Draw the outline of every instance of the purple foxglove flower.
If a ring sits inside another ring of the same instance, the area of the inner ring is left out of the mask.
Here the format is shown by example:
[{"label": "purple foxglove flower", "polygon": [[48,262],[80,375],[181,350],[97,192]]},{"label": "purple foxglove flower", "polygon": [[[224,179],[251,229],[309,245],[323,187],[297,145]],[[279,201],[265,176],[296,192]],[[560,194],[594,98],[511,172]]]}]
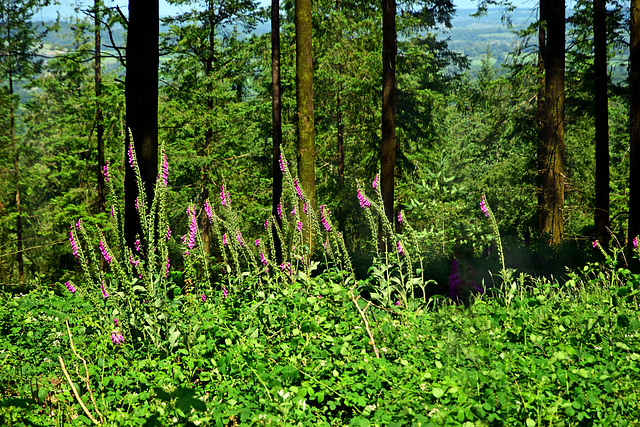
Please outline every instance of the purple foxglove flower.
[{"label": "purple foxglove flower", "polygon": [[480,205],[482,211],[487,218],[490,216],[488,208],[484,199],[484,196],[481,196],[481,200]]},{"label": "purple foxglove flower", "polygon": [[228,294],[228,291],[225,286],[224,288],[223,286],[223,299],[227,299],[226,298]]},{"label": "purple foxglove flower", "polygon": [[165,269],[165,278],[168,278],[170,274],[170,262],[168,254],[166,258]]},{"label": "purple foxglove flower", "polygon": [[397,300],[399,301],[396,301],[395,305],[398,306],[402,306],[402,305],[401,301]]},{"label": "purple foxglove flower", "polygon": [[123,335],[118,332],[114,331],[111,334],[111,339],[113,344],[118,345],[124,343],[125,339]]},{"label": "purple foxglove flower", "polygon": [[358,189],[357,192],[357,197],[359,201],[360,207],[363,209],[371,206],[369,201],[362,193],[360,189]]},{"label": "purple foxglove flower", "polygon": [[134,165],[134,159],[133,150],[131,144],[130,144],[127,151],[128,155],[128,161],[130,166],[133,167]]},{"label": "purple foxglove flower", "polygon": [[277,206],[277,211],[278,215],[280,218],[281,219],[283,218],[282,211],[281,202],[279,202]]},{"label": "purple foxglove flower", "polygon": [[134,242],[135,251],[140,252],[141,248],[141,243],[139,239],[136,239]]},{"label": "purple foxglove flower", "polygon": [[280,168],[282,172],[285,172],[285,161],[282,156],[282,154],[281,153],[279,160]]},{"label": "purple foxglove flower", "polygon": [[295,208],[296,207],[294,207],[291,212],[291,215],[294,216],[295,216],[295,210],[296,212]]},{"label": "purple foxglove flower", "polygon": [[166,239],[169,240],[171,237],[172,232],[169,226],[168,226],[166,235]]},{"label": "purple foxglove flower", "polygon": [[372,186],[374,189],[377,188],[378,184],[378,175],[376,174],[374,178],[374,180],[372,184]]},{"label": "purple foxglove flower", "polygon": [[110,213],[113,219],[114,217],[115,219],[115,214],[113,206],[110,209]]},{"label": "purple foxglove flower", "polygon": [[162,178],[165,186],[168,186],[168,183],[169,167],[166,153],[163,154],[162,174]]},{"label": "purple foxglove flower", "polygon": [[398,214],[398,222],[401,223],[403,222],[402,213],[402,212],[401,210]]},{"label": "purple foxglove flower", "polygon": [[[320,208],[321,216],[321,221],[323,225],[327,232],[331,232],[331,228],[329,223],[326,217],[331,214],[330,210],[324,205],[323,204]],[[326,209],[326,214],[325,211],[325,207]]]},{"label": "purple foxglove flower", "polygon": [[268,262],[263,253],[260,253],[260,255],[261,261],[264,266],[267,266]]},{"label": "purple foxglove flower", "polygon": [[109,182],[109,176],[108,163],[106,163],[103,167],[103,175],[106,182]]},{"label": "purple foxglove flower", "polygon": [[227,236],[225,232],[222,237],[222,241],[224,246],[227,246],[228,242],[227,244]]},{"label": "purple foxglove flower", "polygon": [[594,240],[592,243],[593,248],[597,248],[598,246],[598,240]]},{"label": "purple foxglove flower", "polygon": [[205,302],[206,302],[207,297],[206,296],[204,293],[201,297],[202,301]]},{"label": "purple foxglove flower", "polygon": [[189,236],[187,246],[191,250],[195,245],[196,238],[197,232],[197,222],[195,214],[195,209],[189,205],[187,212],[189,216],[190,220],[189,231]]},{"label": "purple foxglove flower", "polygon": [[296,227],[299,232],[301,232],[302,231],[303,223],[300,221],[298,221]]},{"label": "purple foxglove flower", "polygon": [[209,219],[210,223],[213,223],[212,214],[211,208],[209,204],[208,205],[208,200],[205,200],[204,205],[205,211]]},{"label": "purple foxglove flower", "polygon": [[139,260],[136,260],[132,257],[130,257],[130,264],[133,266],[137,267],[139,264]]},{"label": "purple foxglove flower", "polygon": [[189,255],[189,251],[187,250],[186,249],[183,253],[183,258],[187,258]]},{"label": "purple foxglove flower", "polygon": [[636,236],[633,240],[632,242],[633,244],[634,249],[638,250],[638,236]]},{"label": "purple foxglove flower", "polygon": [[400,241],[398,241],[397,244],[397,249],[399,254],[403,256],[405,255],[405,253],[403,249]]},{"label": "purple foxglove flower", "polygon": [[269,221],[267,220],[265,220],[264,225],[265,229],[268,230],[269,226]]},{"label": "purple foxglove flower", "polygon": [[109,296],[105,288],[104,283],[101,283],[101,291],[104,299],[107,299]]},{"label": "purple foxglove flower", "polygon": [[244,246],[244,240],[240,232],[238,232],[240,231],[236,232],[236,239],[240,246]]},{"label": "purple foxglove flower", "polygon": [[259,247],[260,245],[260,239],[256,239],[255,242],[256,247]]},{"label": "purple foxglove flower", "polygon": [[136,198],[135,201],[135,207],[136,211],[139,211],[139,207],[138,198]]},{"label": "purple foxglove flower", "polygon": [[76,291],[76,290],[72,283],[69,281],[68,280],[65,284],[66,288],[70,291],[68,292],[75,293]]},{"label": "purple foxglove flower", "polygon": [[109,253],[107,249],[105,244],[101,241],[99,241],[99,247],[104,258],[107,262],[108,263],[110,263],[112,261],[112,257]]},{"label": "purple foxglove flower", "polygon": [[73,254],[78,260],[79,256],[79,250],[76,242],[74,236],[74,230],[73,226],[74,225],[70,226],[69,238],[71,247],[73,252]]},{"label": "purple foxglove flower", "polygon": [[307,203],[305,203],[307,202],[303,203],[303,211],[306,215],[307,211]]},{"label": "purple foxglove flower", "polygon": [[116,327],[118,326],[118,322],[119,322],[118,318],[115,318],[114,321],[114,326]]},{"label": "purple foxglove flower", "polygon": [[294,180],[294,186],[298,196],[300,200],[303,200],[303,196],[300,186],[299,188],[298,180],[296,177]]},{"label": "purple foxglove flower", "polygon": [[226,198],[226,194],[225,189],[223,184],[221,187],[220,198],[221,196],[221,204],[222,206],[226,206],[227,202]]}]

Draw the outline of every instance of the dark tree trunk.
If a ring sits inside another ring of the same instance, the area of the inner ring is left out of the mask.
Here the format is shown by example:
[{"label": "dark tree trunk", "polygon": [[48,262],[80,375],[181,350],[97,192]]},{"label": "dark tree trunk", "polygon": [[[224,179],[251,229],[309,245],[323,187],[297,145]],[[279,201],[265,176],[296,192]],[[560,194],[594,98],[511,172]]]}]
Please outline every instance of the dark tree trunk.
[{"label": "dark tree trunk", "polygon": [[607,248],[608,237],[607,228],[609,224],[609,143],[608,110],[608,98],[607,87],[608,83],[607,68],[607,53],[606,44],[607,40],[606,23],[606,0],[594,0],[593,6],[594,46],[594,77],[595,91],[594,95],[595,117],[595,161],[596,165],[595,178],[595,211],[594,218],[596,239]]},{"label": "dark tree trunk", "polygon": [[[312,208],[316,209],[315,164],[315,141],[313,91],[313,74],[311,0],[295,0],[296,55],[296,89],[297,111],[297,150],[298,172],[300,184],[306,195]],[[304,231],[305,239],[311,235],[309,221],[303,213]],[[306,242],[312,247],[314,242]]]},{"label": "dark tree trunk", "polygon": [[565,40],[565,8],[564,1],[550,1],[547,5],[546,22],[547,40],[544,57],[545,73],[545,108],[543,134],[543,139],[538,152],[538,160],[540,183],[539,210],[539,225],[541,234],[552,247],[562,242],[563,235],[564,190],[565,178],[564,174],[565,158],[564,129],[564,98]]},{"label": "dark tree trunk", "polygon": [[633,239],[640,234],[640,0],[631,0],[630,23],[630,42],[629,77],[630,99],[630,153],[629,204],[628,235],[628,247],[632,248]]},{"label": "dark tree trunk", "polygon": [[[282,227],[282,222],[278,214],[277,208],[282,196],[283,184],[283,174],[281,170],[279,161],[281,154],[282,137],[281,114],[281,89],[280,66],[280,44],[279,15],[279,0],[272,0],[271,17],[272,71],[272,161],[273,183],[272,206],[272,215],[278,223],[278,227]],[[282,251],[281,242],[274,225],[273,231],[273,235],[276,257],[276,261],[278,264],[282,262]]]},{"label": "dark tree trunk", "polygon": [[94,78],[96,102],[96,132],[97,142],[98,164],[98,189],[98,208],[99,212],[104,212],[106,208],[105,179],[103,174],[105,165],[104,144],[103,137],[104,133],[103,118],[103,114],[101,104],[101,86],[102,82],[101,71],[101,33],[100,12],[101,4],[100,0],[94,0],[94,54],[95,58],[94,67]]},{"label": "dark tree trunk", "polygon": [[390,223],[394,225],[394,184],[395,161],[396,123],[395,108],[396,98],[396,77],[395,73],[396,51],[396,0],[382,0],[383,22],[383,48],[382,52],[383,66],[382,113],[381,173],[380,178],[381,191],[386,217]]},{"label": "dark tree trunk", "polygon": [[[338,79],[336,97],[336,118],[337,132],[338,180],[340,202],[338,211],[339,229],[344,233],[345,229],[344,218],[345,214],[344,207],[346,205],[345,196],[344,161],[344,126],[342,112],[342,98],[341,94],[343,87],[341,79],[342,79],[343,64],[338,65]],[[336,9],[339,13],[341,10],[341,0],[336,0]]]},{"label": "dark tree trunk", "polygon": [[21,201],[19,184],[20,184],[19,156],[20,152],[17,146],[15,134],[15,116],[13,94],[14,96],[13,83],[13,74],[10,62],[9,69],[9,86],[10,124],[10,134],[12,146],[14,153],[14,174],[16,197],[15,195],[16,207],[16,234],[17,246],[16,259],[18,266],[18,277],[19,283],[24,283],[24,278],[23,242],[22,216],[21,213]]},{"label": "dark tree trunk", "polygon": [[[159,26],[159,11],[158,0],[147,1],[139,0],[129,0],[129,17],[127,37],[125,93],[126,101],[126,123],[131,132],[146,196],[149,208],[154,198],[153,190],[158,172],[158,72],[159,52],[158,48]],[[125,237],[128,246],[132,248],[137,234],[144,238],[135,204],[138,193],[133,170],[127,166],[125,176]],[[127,132],[127,146],[131,143]]]}]

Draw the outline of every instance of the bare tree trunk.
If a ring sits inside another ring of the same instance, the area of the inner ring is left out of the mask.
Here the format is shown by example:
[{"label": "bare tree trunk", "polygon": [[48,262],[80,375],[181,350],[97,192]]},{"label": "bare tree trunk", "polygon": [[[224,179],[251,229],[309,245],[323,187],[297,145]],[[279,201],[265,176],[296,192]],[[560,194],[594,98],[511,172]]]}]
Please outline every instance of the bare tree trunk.
[{"label": "bare tree trunk", "polygon": [[[313,93],[313,74],[311,0],[295,0],[296,55],[296,89],[297,111],[297,149],[298,175],[300,184],[306,195],[312,208],[316,209],[315,162],[315,131]],[[311,225],[306,215],[302,214],[305,239],[311,235]],[[309,247],[313,250],[313,242],[308,240]]]},{"label": "bare tree trunk", "polygon": [[19,161],[20,153],[17,144],[15,134],[15,116],[13,96],[14,95],[13,84],[13,75],[10,61],[9,70],[9,94],[10,116],[10,135],[14,152],[14,174],[16,197],[15,195],[16,207],[16,234],[17,246],[16,259],[18,266],[18,280],[21,285],[24,281],[23,239],[22,218],[21,212],[20,181]]},{"label": "bare tree trunk", "polygon": [[548,12],[545,20],[547,27],[547,42],[544,60],[545,68],[545,109],[543,138],[538,154],[538,160],[541,191],[539,199],[539,224],[541,235],[548,241],[549,245],[554,246],[561,243],[563,238],[564,190],[565,178],[564,174],[565,158],[564,129],[564,101],[565,35],[565,8],[564,1],[550,1],[547,6]]},{"label": "bare tree trunk", "polygon": [[594,0],[593,7],[594,45],[594,57],[595,91],[594,96],[595,118],[595,161],[596,165],[595,178],[595,207],[594,220],[596,237],[602,246],[607,247],[608,239],[607,227],[609,226],[609,151],[608,98],[607,87],[608,83],[607,68],[607,55],[606,44],[607,40],[606,21],[606,0]]},{"label": "bare tree trunk", "polygon": [[96,130],[97,142],[98,164],[98,185],[97,189],[98,193],[98,208],[99,212],[104,212],[106,208],[105,179],[103,174],[105,163],[104,144],[103,137],[104,133],[103,118],[103,113],[101,105],[101,86],[102,82],[101,71],[101,32],[100,12],[101,4],[100,0],[94,0],[94,55],[95,59],[94,66],[94,78],[96,102]]},{"label": "bare tree trunk", "polygon": [[[135,149],[148,205],[150,207],[154,197],[154,187],[158,172],[158,78],[159,48],[158,44],[159,32],[159,9],[158,0],[147,1],[143,0],[129,0],[129,18],[127,36],[125,93],[126,103],[126,118],[127,128],[131,130]],[[128,247],[133,248],[136,235],[144,236],[136,208],[137,189],[134,172],[130,167],[125,167],[125,236]],[[127,146],[131,143],[128,132],[127,133]]]},{"label": "bare tree trunk", "polygon": [[396,125],[396,81],[395,68],[397,48],[396,43],[396,0],[382,0],[383,22],[383,49],[382,53],[383,65],[382,115],[381,171],[380,183],[385,213],[388,221],[394,225],[394,187],[395,161]]},{"label": "bare tree trunk", "polygon": [[630,43],[629,76],[630,100],[630,153],[629,204],[628,233],[628,247],[633,248],[633,239],[640,234],[640,0],[631,0],[630,21]]},{"label": "bare tree trunk", "polygon": [[[345,211],[344,206],[346,205],[345,196],[344,157],[344,127],[342,111],[342,100],[341,93],[343,88],[342,79],[343,64],[339,64],[338,69],[338,81],[336,91],[336,118],[337,132],[338,180],[340,202],[338,212],[339,229],[344,233],[345,229],[344,219]],[[336,9],[339,13],[341,10],[341,0],[336,0]]]},{"label": "bare tree trunk", "polygon": [[[281,114],[281,89],[280,66],[280,43],[279,14],[279,0],[272,0],[271,13],[271,34],[272,56],[272,163],[273,183],[272,206],[272,215],[281,229],[282,223],[277,208],[282,196],[283,186],[283,174],[279,164],[281,153],[282,137]],[[278,264],[282,262],[282,251],[281,242],[274,225],[273,231],[273,235],[276,257],[276,261]]]}]

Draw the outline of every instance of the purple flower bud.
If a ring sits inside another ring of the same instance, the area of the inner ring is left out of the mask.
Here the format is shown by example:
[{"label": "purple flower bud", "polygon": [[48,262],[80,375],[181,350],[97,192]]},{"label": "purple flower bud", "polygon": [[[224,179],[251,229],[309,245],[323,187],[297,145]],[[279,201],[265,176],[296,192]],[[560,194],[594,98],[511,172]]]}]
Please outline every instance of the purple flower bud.
[{"label": "purple flower bud", "polygon": [[638,250],[638,236],[636,236],[633,240],[632,242],[633,244],[634,249]]},{"label": "purple flower bud", "polygon": [[267,266],[268,262],[263,253],[260,253],[260,255],[261,261],[264,266]]},{"label": "purple flower bud", "polygon": [[125,339],[123,335],[118,332],[114,331],[111,334],[111,338],[112,342],[114,345],[118,345],[124,343]]},{"label": "purple flower bud", "polygon": [[[331,228],[329,223],[327,219],[327,216],[331,214],[330,210],[324,205],[323,204],[320,208],[321,216],[321,221],[323,225],[327,232],[331,232]],[[325,211],[325,207],[326,209],[326,214]]]},{"label": "purple flower bud", "polygon": [[291,215],[294,216],[295,216],[295,210],[296,212],[295,208],[296,207],[294,207],[291,212]]},{"label": "purple flower bud", "polygon": [[136,211],[139,211],[139,207],[138,198],[136,198],[135,201],[135,207]]},{"label": "purple flower bud", "polygon": [[227,291],[226,287],[223,287],[223,299],[227,299],[226,298],[228,294],[228,289]]},{"label": "purple flower bud", "polygon": [[303,223],[300,221],[298,221],[296,227],[299,232],[301,232],[302,231]]},{"label": "purple flower bud", "polygon": [[598,240],[594,240],[592,243],[593,248],[597,248],[598,246]]},{"label": "purple flower bud", "polygon": [[206,302],[207,297],[206,296],[204,293],[201,297],[202,301],[205,302]]},{"label": "purple flower bud", "polygon": [[374,189],[377,188],[378,184],[378,175],[376,174],[374,178],[374,180],[372,184],[372,186]]},{"label": "purple flower bud", "polygon": [[105,244],[101,241],[99,241],[99,247],[103,256],[107,262],[108,263],[110,263],[112,261],[112,257],[109,253]]},{"label": "purple flower bud", "polygon": [[134,242],[135,251],[140,252],[141,248],[141,243],[139,239],[136,239]]},{"label": "purple flower bud", "polygon": [[210,206],[208,203],[208,200],[205,200],[204,205],[205,211],[209,219],[210,223],[213,223],[211,207]]},{"label": "purple flower bud", "polygon": [[236,233],[236,239],[240,246],[244,246],[244,240],[241,233],[239,231],[237,232]]},{"label": "purple flower bud", "polygon": [[168,241],[171,237],[171,233],[172,234],[170,227],[167,228],[166,238]]},{"label": "purple flower bud", "polygon": [[162,174],[163,181],[165,186],[169,185],[168,184],[169,167],[166,153],[163,154]]},{"label": "purple flower bud", "polygon": [[225,189],[223,184],[221,187],[220,198],[221,196],[221,204],[222,206],[226,206],[227,202]]},{"label": "purple flower bud", "polygon": [[197,233],[197,222],[195,214],[195,209],[189,205],[187,212],[189,216],[190,220],[189,231],[189,237],[187,245],[188,248],[191,249],[195,246],[196,237]]},{"label": "purple flower bud", "polygon": [[402,306],[402,305],[401,301],[397,300],[399,301],[396,301],[395,305],[398,306]]},{"label": "purple flower bud", "polygon": [[405,253],[403,249],[400,241],[398,241],[397,244],[397,249],[399,254],[403,256],[405,255]]},{"label": "purple flower bud", "polygon": [[133,150],[131,144],[130,144],[127,151],[128,155],[128,161],[130,166],[133,167],[134,165],[134,159]]},{"label": "purple flower bud", "polygon": [[103,175],[106,182],[109,182],[109,176],[108,163],[106,163],[103,167]]},{"label": "purple flower bud", "polygon": [[265,229],[268,230],[269,226],[269,221],[267,220],[265,220],[264,225]]},{"label": "purple flower bud", "polygon": [[168,278],[170,274],[170,262],[168,254],[166,258],[165,269],[165,278]]},{"label": "purple flower bud", "polygon": [[490,216],[488,208],[484,199],[484,196],[481,196],[481,200],[480,205],[482,211],[487,218]]},{"label": "purple flower bud", "polygon": [[358,189],[357,192],[357,197],[359,201],[359,203],[362,209],[366,208],[371,206],[369,201],[362,193],[360,189]]},{"label": "purple flower bud", "polygon": [[294,186],[298,196],[300,200],[303,200],[303,196],[300,186],[299,188],[298,180],[296,177],[294,180]]},{"label": "purple flower bud", "polygon": [[277,206],[277,211],[278,215],[280,218],[281,219],[283,218],[282,211],[281,202],[279,202]]},{"label": "purple flower bud", "polygon": [[256,247],[259,247],[260,245],[260,239],[256,239],[255,242]]},{"label": "purple flower bud", "polygon": [[402,212],[401,210],[398,214],[398,222],[401,223],[403,222],[402,213]]},{"label": "purple flower bud", "polygon": [[73,226],[74,225],[70,226],[69,238],[71,247],[73,252],[73,254],[78,260],[79,256],[79,250],[76,242],[74,236],[74,230]]},{"label": "purple flower bud", "polygon": [[227,246],[228,242],[227,244],[227,236],[225,232],[222,237],[222,241],[224,246]]},{"label": "purple flower bud", "polygon": [[279,160],[280,168],[282,172],[285,172],[285,159],[284,161],[283,157],[281,153]]},{"label": "purple flower bud", "polygon": [[116,327],[118,326],[118,322],[119,322],[118,318],[115,318],[114,321],[114,326]]},{"label": "purple flower bud", "polygon": [[109,296],[105,288],[104,283],[101,283],[101,291],[104,299],[107,299]]},{"label": "purple flower bud", "polygon": [[75,293],[76,291],[76,290],[72,283],[69,281],[68,280],[65,284],[66,288],[70,291],[68,292]]}]

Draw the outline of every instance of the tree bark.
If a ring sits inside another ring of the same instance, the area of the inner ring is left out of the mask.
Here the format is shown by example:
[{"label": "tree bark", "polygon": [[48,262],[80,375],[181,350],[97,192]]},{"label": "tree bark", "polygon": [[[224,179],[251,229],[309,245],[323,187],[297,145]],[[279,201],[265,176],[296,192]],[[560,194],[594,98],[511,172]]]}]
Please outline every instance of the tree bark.
[{"label": "tree bark", "polygon": [[[296,89],[297,111],[297,151],[298,173],[300,184],[313,209],[316,209],[315,162],[315,132],[313,94],[313,70],[312,39],[311,0],[295,0],[296,55]],[[305,229],[304,234],[306,238],[311,235],[309,221],[305,214],[302,215]],[[312,247],[312,242],[306,242]]]},{"label": "tree bark", "polygon": [[564,169],[565,165],[564,120],[564,102],[565,98],[564,87],[565,52],[565,8],[564,1],[550,1],[547,5],[546,23],[547,39],[544,58],[545,72],[545,110],[543,130],[543,137],[538,153],[538,162],[540,183],[539,210],[539,226],[541,235],[545,238],[550,246],[561,244],[563,236],[564,190],[565,180]]},{"label": "tree bark", "polygon": [[13,83],[13,77],[12,64],[9,62],[9,86],[10,124],[10,134],[12,146],[14,153],[14,176],[16,196],[15,195],[16,209],[16,234],[17,246],[16,259],[18,266],[18,280],[21,285],[24,281],[24,270],[23,247],[23,235],[22,222],[21,207],[19,162],[20,152],[17,146],[15,134],[15,116],[13,94],[14,96]]},{"label": "tree bark", "polygon": [[606,44],[607,40],[606,21],[606,0],[594,0],[593,7],[594,45],[594,77],[595,91],[594,96],[595,118],[595,161],[596,165],[595,178],[595,207],[594,220],[596,237],[602,246],[607,248],[608,238],[607,228],[609,225],[609,138],[608,115],[608,98],[607,87],[608,83],[607,68],[607,53]]},{"label": "tree bark", "polygon": [[630,101],[630,163],[629,196],[628,239],[627,245],[630,250],[633,246],[633,239],[640,234],[640,0],[631,0],[630,21],[630,42],[629,75]]},{"label": "tree bark", "polygon": [[[281,230],[282,222],[279,216],[277,207],[281,200],[283,188],[283,173],[280,167],[280,162],[282,139],[281,110],[281,88],[280,65],[280,28],[279,0],[272,0],[271,5],[271,15],[272,79],[272,164],[273,182],[272,205],[272,215]],[[281,242],[274,225],[272,230],[275,248],[276,260],[278,264],[282,262],[282,251]]]},{"label": "tree bark", "polygon": [[[158,173],[158,74],[159,52],[158,42],[159,32],[159,9],[158,0],[147,1],[139,0],[129,0],[129,16],[127,37],[125,91],[126,105],[126,123],[131,132],[149,209],[155,196],[153,190]],[[135,204],[138,193],[133,170],[127,165],[125,175],[125,237],[127,245],[132,248],[137,235],[144,238]],[[128,132],[127,134],[127,148],[130,143]]]},{"label": "tree bark", "polygon": [[96,104],[96,131],[97,143],[98,165],[98,179],[97,183],[98,201],[98,208],[99,212],[104,212],[106,207],[105,181],[104,172],[105,160],[103,134],[104,136],[103,113],[101,105],[101,87],[102,83],[101,68],[101,27],[100,16],[101,0],[94,0],[94,66],[94,77]]},{"label": "tree bark", "polygon": [[[337,164],[338,178],[338,187],[340,202],[337,216],[339,223],[339,228],[344,234],[345,228],[345,220],[344,222],[346,200],[344,200],[345,196],[345,190],[344,163],[345,159],[344,154],[344,132],[345,128],[343,120],[342,109],[342,98],[341,94],[343,89],[342,78],[343,64],[338,64],[338,81],[336,85],[336,114],[337,148],[338,166]],[[336,9],[339,14],[341,11],[341,0],[336,0]],[[341,33],[337,36],[341,38]]]},{"label": "tree bark", "polygon": [[394,188],[396,128],[396,81],[395,68],[397,48],[396,43],[396,0],[382,0],[383,24],[383,49],[382,53],[383,67],[382,112],[381,172],[380,183],[385,213],[388,221],[394,225]]}]

